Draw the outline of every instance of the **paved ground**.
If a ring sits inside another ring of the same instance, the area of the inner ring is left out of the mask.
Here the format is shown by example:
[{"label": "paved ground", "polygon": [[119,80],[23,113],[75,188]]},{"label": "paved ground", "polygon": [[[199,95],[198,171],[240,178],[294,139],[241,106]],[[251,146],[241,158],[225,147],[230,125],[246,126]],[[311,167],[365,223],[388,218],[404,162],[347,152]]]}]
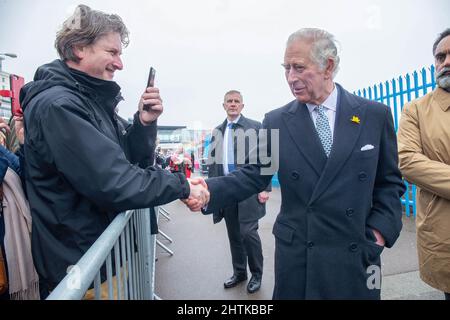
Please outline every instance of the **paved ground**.
[{"label": "paved ground", "polygon": [[[246,282],[231,289],[223,289],[223,281],[232,275],[231,259],[226,231],[225,223],[212,224],[212,216],[207,216],[197,213],[192,213],[179,201],[164,206],[171,214],[172,221],[160,218],[160,229],[172,238],[174,242],[170,244],[160,236],[157,237],[174,252],[174,256],[170,256],[157,246],[157,255],[155,293],[163,299],[178,300],[190,299],[195,300],[234,300],[271,299],[273,287],[273,276],[274,238],[272,234],[272,227],[280,206],[280,194],[279,189],[274,189],[267,207],[267,214],[260,222],[260,235],[263,245],[264,263],[264,272],[262,286],[260,291],[251,295],[246,292]],[[443,294],[426,285],[419,279],[416,253],[414,219],[405,217],[402,233],[394,248],[384,250],[382,256],[382,271],[383,275],[382,294],[382,299],[429,300],[443,300]]]}]

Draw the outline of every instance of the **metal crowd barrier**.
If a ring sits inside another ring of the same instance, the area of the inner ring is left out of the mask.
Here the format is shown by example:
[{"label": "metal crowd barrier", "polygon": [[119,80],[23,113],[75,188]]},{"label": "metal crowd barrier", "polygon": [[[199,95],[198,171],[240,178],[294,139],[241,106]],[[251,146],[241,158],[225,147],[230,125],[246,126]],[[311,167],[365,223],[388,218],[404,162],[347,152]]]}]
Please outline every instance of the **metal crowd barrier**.
[{"label": "metal crowd barrier", "polygon": [[160,206],[159,214],[163,216],[165,218],[167,219],[165,220],[171,221],[170,214],[167,210],[161,207]]},{"label": "metal crowd barrier", "polygon": [[[51,293],[46,300],[82,300],[87,292],[94,283],[95,300],[100,300],[101,296],[101,269],[106,265],[106,280],[103,286],[107,285],[108,291],[108,300],[148,300],[159,299],[154,293],[155,259],[155,251],[156,239],[155,235],[151,235],[150,222],[150,209],[138,209],[119,214],[99,238],[79,261],[76,265],[72,267],[67,275]],[[113,264],[117,275],[113,278]],[[160,208],[155,208],[157,216]]]},{"label": "metal crowd barrier", "polygon": [[[162,207],[159,207],[159,209],[156,216],[157,216],[157,220],[159,223],[159,217],[160,215],[164,217],[167,221],[171,221],[170,214],[167,210]],[[156,240],[156,245],[163,249],[165,251],[171,256],[173,256],[174,252],[165,245],[159,240]],[[161,236],[170,243],[173,243],[173,240],[165,233],[159,228],[158,231]]]}]

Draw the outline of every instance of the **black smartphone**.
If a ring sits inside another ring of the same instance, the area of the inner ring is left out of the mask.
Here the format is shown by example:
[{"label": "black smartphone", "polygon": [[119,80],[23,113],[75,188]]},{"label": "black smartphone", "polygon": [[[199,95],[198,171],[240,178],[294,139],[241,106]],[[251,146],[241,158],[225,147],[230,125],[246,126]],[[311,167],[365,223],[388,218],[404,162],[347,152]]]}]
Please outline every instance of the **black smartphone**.
[{"label": "black smartphone", "polygon": [[[148,79],[147,86],[146,88],[150,87],[154,87],[154,83],[156,70],[152,67],[150,67],[150,69]],[[144,105],[143,108],[145,111],[149,111],[151,107],[152,106],[147,105]]]},{"label": "black smartphone", "polygon": [[150,87],[154,87],[154,83],[156,70],[152,67],[150,67],[149,75],[148,77],[147,88]]}]

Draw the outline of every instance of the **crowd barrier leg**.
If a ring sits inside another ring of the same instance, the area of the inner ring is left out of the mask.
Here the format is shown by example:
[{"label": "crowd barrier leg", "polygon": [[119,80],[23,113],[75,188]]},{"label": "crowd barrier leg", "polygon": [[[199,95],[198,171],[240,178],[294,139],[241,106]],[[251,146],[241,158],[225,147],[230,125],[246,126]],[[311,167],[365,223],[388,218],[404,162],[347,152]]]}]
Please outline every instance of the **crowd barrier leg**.
[{"label": "crowd barrier leg", "polygon": [[160,230],[159,229],[159,234],[164,238],[171,243],[173,243],[173,240],[163,232]]},{"label": "crowd barrier leg", "polygon": [[156,244],[172,256],[174,255],[174,252],[168,248],[168,247],[163,244],[158,240],[156,240]]}]

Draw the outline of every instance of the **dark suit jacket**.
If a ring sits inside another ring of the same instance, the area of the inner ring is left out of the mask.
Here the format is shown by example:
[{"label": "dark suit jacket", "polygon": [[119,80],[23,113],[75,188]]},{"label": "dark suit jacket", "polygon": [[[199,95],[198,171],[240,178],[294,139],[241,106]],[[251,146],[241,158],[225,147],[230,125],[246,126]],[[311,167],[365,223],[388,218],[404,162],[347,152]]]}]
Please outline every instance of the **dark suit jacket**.
[{"label": "dark suit jacket", "polygon": [[[400,198],[405,189],[398,167],[396,136],[390,110],[387,106],[352,95],[338,85],[338,100],[333,147],[329,158],[326,157],[306,106],[296,100],[267,114],[263,123],[264,128],[279,130],[280,141],[278,174],[282,197],[281,210],[272,229],[276,239],[275,260],[275,278],[274,299],[378,299],[381,291],[368,289],[367,282],[376,283],[371,267],[380,265],[380,255],[383,248],[375,244],[372,228],[379,230],[386,240],[386,246],[391,247],[398,237],[402,226],[401,218],[402,214]],[[263,189],[272,176],[260,175],[261,165],[250,165],[225,177],[208,179],[207,183],[211,194],[208,211],[242,199]],[[373,145],[373,150],[360,151],[366,145]],[[350,120],[359,119],[359,123]]]},{"label": "dark suit jacket", "polygon": [[[245,199],[238,203],[238,213],[239,221],[246,222],[258,220],[264,216],[266,212],[266,206],[258,201],[258,192]],[[215,140],[217,136],[213,134],[210,146],[215,146],[211,151],[208,161],[208,178],[215,177],[224,176],[223,165],[223,157],[222,153],[223,149],[222,139]],[[261,123],[247,118],[246,119],[242,114],[235,126],[235,130],[242,129],[244,132],[248,130],[255,130],[257,133],[262,127]],[[224,209],[222,208],[215,211],[213,215],[214,224],[220,222],[224,216]],[[225,121],[215,128],[217,134],[222,138],[226,129],[227,121],[225,118]],[[247,136],[245,142],[245,160],[247,164],[251,160],[248,158],[251,147]],[[237,169],[242,167],[246,164],[236,164],[237,148],[236,138],[235,139],[234,148],[235,162]],[[269,181],[269,186],[264,190],[271,191],[271,186]]]}]

